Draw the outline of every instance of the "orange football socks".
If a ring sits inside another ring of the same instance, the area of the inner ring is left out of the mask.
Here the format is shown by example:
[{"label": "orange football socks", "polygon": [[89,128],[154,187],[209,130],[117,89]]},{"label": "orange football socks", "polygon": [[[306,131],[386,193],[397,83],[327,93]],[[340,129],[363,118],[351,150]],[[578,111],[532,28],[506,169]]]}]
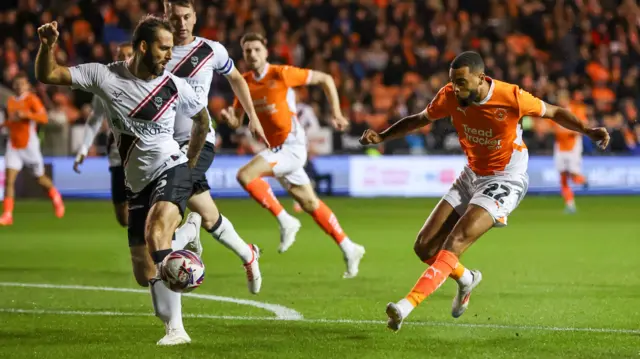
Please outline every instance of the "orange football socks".
[{"label": "orange football socks", "polygon": [[248,184],[245,188],[250,195],[255,200],[265,208],[269,210],[274,216],[278,216],[283,210],[283,206],[281,204],[275,196],[271,188],[267,182],[261,178],[256,178]]},{"label": "orange football socks", "polygon": [[311,214],[317,224],[328,234],[332,237],[337,244],[341,244],[341,243],[347,236],[343,231],[336,217],[330,208],[323,202],[319,200],[319,205],[317,209],[312,212]]},{"label": "orange football socks", "polygon": [[438,252],[432,265],[426,270],[405,299],[411,303],[414,307],[418,306],[421,302],[434,292],[445,282],[448,277],[458,265],[458,258],[454,253],[444,250]]},{"label": "orange football socks", "polygon": [[4,213],[7,213],[12,214],[14,209],[14,198],[12,197],[6,197],[4,200],[3,204],[4,208]]},{"label": "orange football socks", "polygon": [[586,184],[586,178],[582,175],[576,174],[572,174],[571,177],[572,180],[575,184],[582,185]]},{"label": "orange football socks", "polygon": [[58,191],[55,187],[51,187],[48,192],[49,197],[52,201],[53,207],[54,205],[55,214],[58,218],[62,218],[63,217],[65,213],[65,209],[62,197]]},{"label": "orange football socks", "polygon": [[[466,268],[459,262],[458,263],[449,276],[451,278],[459,282],[463,277],[465,273]],[[436,256],[434,256],[423,262],[431,266],[435,262],[436,258]]]},{"label": "orange football socks", "polygon": [[566,205],[569,206],[573,206],[574,204],[574,194],[568,183],[569,177],[566,173],[562,173],[561,176],[561,193]]}]

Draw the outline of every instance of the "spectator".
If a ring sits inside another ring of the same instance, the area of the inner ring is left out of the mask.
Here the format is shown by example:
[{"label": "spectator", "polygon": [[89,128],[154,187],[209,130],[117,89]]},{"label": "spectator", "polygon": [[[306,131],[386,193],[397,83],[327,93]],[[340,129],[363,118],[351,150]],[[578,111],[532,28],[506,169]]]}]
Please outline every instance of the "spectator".
[{"label": "spectator", "polygon": [[[540,0],[502,1],[497,0],[451,1],[434,0],[409,2],[384,0],[351,2],[338,0],[282,1],[227,1],[195,0],[199,16],[196,30],[199,35],[223,42],[241,71],[244,67],[239,41],[243,33],[253,31],[266,33],[272,62],[311,68],[331,73],[340,88],[341,104],[352,112],[352,127],[348,133],[334,136],[334,150],[359,151],[356,140],[365,127],[384,128],[400,114],[421,111],[438,89],[448,81],[448,64],[458,51],[475,49],[484,56],[489,76],[515,83],[549,102],[556,101],[558,91],[570,91],[575,107],[586,113],[592,124],[606,125],[614,131],[610,151],[627,151],[639,147],[635,129],[630,126],[637,117],[640,104],[639,69],[635,64],[640,63],[639,8],[635,1],[589,0],[573,2]],[[146,12],[162,12],[162,0],[103,0],[95,2],[80,2],[23,0],[17,9],[0,10],[0,60],[2,83],[9,84],[20,70],[25,70],[33,82],[33,61],[38,42],[35,30],[39,24],[56,19],[60,24],[60,43],[56,53],[57,60],[71,65],[89,61],[110,62],[115,44],[129,40],[134,23]],[[455,152],[460,150],[449,122],[440,121],[387,148],[385,152]],[[536,119],[526,119],[524,137],[531,153],[550,153],[553,143],[549,130]],[[237,152],[241,143],[245,152],[252,150],[246,139],[221,125],[219,133],[222,151]],[[305,98],[315,109],[323,127],[330,114],[320,89],[310,88]],[[210,96],[229,102],[233,96],[227,82],[215,77]],[[75,91],[65,106],[67,116],[91,100],[90,95]],[[42,98],[52,111],[61,105]]]}]

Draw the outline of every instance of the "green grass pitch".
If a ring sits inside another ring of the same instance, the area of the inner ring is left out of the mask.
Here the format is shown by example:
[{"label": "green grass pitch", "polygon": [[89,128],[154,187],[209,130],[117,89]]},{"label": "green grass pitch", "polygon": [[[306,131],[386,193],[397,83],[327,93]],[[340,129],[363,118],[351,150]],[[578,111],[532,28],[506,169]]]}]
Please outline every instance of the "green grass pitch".
[{"label": "green grass pitch", "polygon": [[[204,294],[276,304],[299,312],[305,319],[296,321],[272,320],[276,314],[254,306],[190,297],[183,298],[185,325],[193,340],[191,345],[159,349],[154,343],[164,335],[163,326],[151,313],[150,299],[145,290],[129,292],[8,285],[12,283],[107,287],[137,289],[130,267],[125,229],[117,227],[109,201],[68,201],[66,218],[56,220],[48,202],[16,202],[15,225],[0,229],[2,252],[0,274],[0,358],[582,358],[640,358],[640,223],[638,212],[640,197],[577,197],[578,214],[565,216],[561,198],[528,196],[510,218],[508,228],[491,230],[463,256],[465,266],[482,270],[485,279],[475,291],[468,311],[458,320],[449,315],[456,284],[449,281],[411,315],[410,320],[397,334],[385,329],[385,304],[403,298],[425,268],[412,251],[414,237],[437,200],[431,199],[326,199],[350,237],[367,248],[358,278],[342,280],[344,266],[339,248],[304,214],[296,215],[304,222],[296,243],[286,254],[277,254],[278,228],[275,219],[250,200],[219,200],[218,205],[244,238],[264,249],[261,263],[264,280],[261,294],[254,296],[248,292],[240,261],[203,231],[204,256],[207,272],[204,284],[194,294]],[[282,203],[291,208],[289,198]]]}]

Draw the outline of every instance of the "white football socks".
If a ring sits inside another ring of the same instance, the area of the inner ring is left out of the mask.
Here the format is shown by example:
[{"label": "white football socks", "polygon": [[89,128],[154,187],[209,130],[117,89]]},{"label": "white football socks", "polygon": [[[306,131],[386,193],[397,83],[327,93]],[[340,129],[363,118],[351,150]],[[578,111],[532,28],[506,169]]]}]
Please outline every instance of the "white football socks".
[{"label": "white football socks", "polygon": [[343,253],[348,255],[349,254],[354,250],[355,246],[354,242],[353,242],[347,237],[345,237],[340,243],[339,245],[343,252]]},{"label": "white football socks", "polygon": [[253,258],[252,249],[239,235],[236,231],[233,225],[227,218],[220,214],[220,218],[214,226],[209,232],[214,238],[236,254],[244,263],[248,263]]},{"label": "white football socks", "polygon": [[183,329],[181,306],[181,294],[170,290],[158,277],[150,281],[150,290],[152,301],[156,316],[160,318],[170,329]]},{"label": "white football socks", "polygon": [[175,231],[171,246],[173,251],[180,250],[184,249],[187,244],[194,238],[196,237],[199,228],[195,228],[194,224],[189,222],[185,222],[184,224]]},{"label": "white football socks", "polygon": [[471,285],[473,281],[473,275],[469,269],[465,268],[465,269],[462,276],[457,280],[456,280],[459,286],[464,287]]},{"label": "white football socks", "polygon": [[295,218],[291,215],[285,210],[283,209],[277,216],[276,214],[276,218],[278,221],[280,226],[283,227],[287,227],[288,224],[294,221]]}]

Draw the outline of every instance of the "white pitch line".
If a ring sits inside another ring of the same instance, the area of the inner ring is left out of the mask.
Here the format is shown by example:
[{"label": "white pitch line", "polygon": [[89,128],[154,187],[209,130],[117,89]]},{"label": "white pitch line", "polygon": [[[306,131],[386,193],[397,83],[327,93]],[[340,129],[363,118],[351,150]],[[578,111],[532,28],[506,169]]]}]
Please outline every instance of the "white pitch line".
[{"label": "white pitch line", "polygon": [[[584,332],[618,334],[640,334],[640,330],[628,329],[600,328],[549,327],[541,326],[528,326],[506,325],[463,323],[425,322],[406,322],[405,325],[439,327],[459,327],[504,330],[548,331],[555,332]],[[67,311],[32,309],[0,308],[0,313],[27,314],[66,315],[91,316],[121,316],[142,317],[153,316],[153,313],[129,312],[95,311]],[[221,316],[201,314],[186,314],[182,317],[189,318],[224,320],[247,321],[289,321],[286,319],[271,317],[233,316]],[[383,326],[387,323],[381,320],[361,320],[339,319],[305,319],[292,320],[292,321],[307,323],[338,324],[373,324]]]},{"label": "white pitch line", "polygon": [[[269,311],[275,314],[275,319],[282,320],[299,320],[304,318],[298,311],[276,304],[272,304],[250,300],[204,294],[187,293],[183,296],[213,301],[225,302],[256,307]],[[148,294],[149,290],[126,288],[103,287],[93,286],[69,285],[43,284],[29,283],[0,282],[0,286],[14,287],[37,288],[78,290],[99,291],[121,292],[140,293]]]},{"label": "white pitch line", "polygon": [[[359,324],[368,324],[383,325],[387,322],[380,320],[323,319],[307,319],[295,310],[279,305],[228,297],[202,294],[189,293],[184,296],[214,301],[219,301],[252,306],[264,309],[274,313],[275,317],[225,316],[221,316],[201,314],[185,314],[184,318],[194,318],[228,320],[255,321],[259,320],[268,321],[298,321],[310,323]],[[406,325],[428,326],[435,327],[458,327],[515,330],[532,330],[560,332],[583,332],[629,334],[640,334],[640,330],[634,329],[594,328],[564,327],[530,326],[466,323],[430,322],[405,322]],[[72,285],[65,285],[26,283],[0,282],[0,286],[15,287],[59,289],[118,292],[147,293],[149,291],[141,289]],[[81,311],[62,311],[27,309],[0,308],[0,312],[11,313],[40,314],[77,315],[108,316],[152,316],[153,313]]]}]

